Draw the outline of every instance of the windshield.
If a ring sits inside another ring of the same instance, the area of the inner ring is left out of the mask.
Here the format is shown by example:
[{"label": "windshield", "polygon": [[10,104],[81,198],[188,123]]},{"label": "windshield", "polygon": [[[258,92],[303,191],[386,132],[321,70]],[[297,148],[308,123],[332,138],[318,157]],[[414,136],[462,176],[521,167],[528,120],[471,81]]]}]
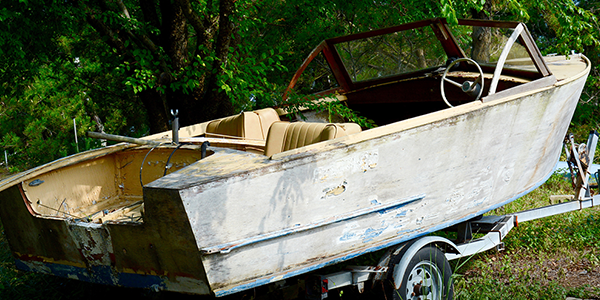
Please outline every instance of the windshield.
[{"label": "windshield", "polygon": [[[493,89],[484,95],[492,94],[496,91],[495,86],[499,79],[523,83],[551,75],[533,39],[523,24],[515,22],[470,20],[459,20],[458,25],[448,25],[444,19],[431,19],[325,40],[314,49],[295,74],[284,94],[284,99],[296,85],[295,93],[302,94],[323,95],[327,93],[347,94],[351,92],[404,80],[440,76],[447,64],[458,58],[466,57],[475,60],[486,75],[486,80],[493,78]],[[476,72],[476,68],[470,64],[462,64],[452,71]],[[499,90],[508,88],[507,84],[500,84]]]},{"label": "windshield", "polygon": [[432,31],[430,26],[402,31],[339,43],[334,45],[351,80],[357,82],[408,73],[437,66],[444,65],[448,58],[443,48]]},{"label": "windshield", "polygon": [[[454,26],[449,26],[449,28],[466,55],[474,60],[483,66],[488,66],[495,67],[506,44],[509,39],[514,32],[514,28],[481,27],[464,25],[458,25]],[[518,38],[514,43],[509,52],[504,65],[504,69],[508,69],[538,72],[523,42],[522,38]]]}]

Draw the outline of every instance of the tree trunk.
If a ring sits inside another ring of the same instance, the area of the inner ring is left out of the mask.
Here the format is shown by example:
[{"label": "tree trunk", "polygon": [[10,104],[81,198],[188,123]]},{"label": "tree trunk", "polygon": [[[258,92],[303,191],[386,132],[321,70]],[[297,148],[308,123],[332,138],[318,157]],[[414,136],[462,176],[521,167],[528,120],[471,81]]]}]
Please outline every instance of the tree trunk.
[{"label": "tree trunk", "polygon": [[159,92],[152,90],[144,90],[138,94],[138,95],[146,110],[149,121],[150,131],[152,133],[157,133],[169,130],[169,117],[165,108],[163,100]]},{"label": "tree trunk", "polygon": [[[96,7],[89,6],[85,9],[87,21],[104,39],[107,44],[117,50],[121,58],[133,65],[138,63],[133,51],[140,49],[151,52],[154,60],[160,63],[156,70],[156,83],[165,90],[164,95],[156,89],[145,88],[137,94],[147,112],[151,133],[169,130],[170,110],[177,110],[181,127],[233,114],[233,106],[227,94],[220,88],[218,79],[223,73],[223,67],[227,64],[230,53],[231,40],[235,29],[231,17],[235,8],[233,0],[220,0],[218,19],[205,14],[202,20],[193,10],[189,0],[140,0],[139,5],[145,21],[160,29],[160,35],[154,35],[116,28],[112,28],[113,24],[104,23],[103,19],[97,16],[99,12],[106,12],[114,8],[111,1],[99,0]],[[187,93],[180,89],[172,89],[171,84],[177,80],[185,81],[190,79],[184,74],[177,74],[190,65],[196,52],[190,53],[190,38],[196,38],[195,46],[202,45],[206,55],[213,53],[216,57],[211,66],[207,66],[195,89]],[[130,10],[120,1],[119,11],[123,18],[131,18]],[[191,28],[195,30],[194,37],[190,37]],[[161,55],[161,47],[168,59]]]},{"label": "tree trunk", "polygon": [[[492,32],[489,27],[474,27],[472,34],[472,40],[473,42],[472,47],[471,58],[478,62],[485,63],[489,62],[491,53],[491,45]],[[490,0],[486,0],[483,8],[480,12],[472,11],[471,13],[474,19],[479,19],[488,20],[490,19],[489,15],[491,15],[491,4]]]}]

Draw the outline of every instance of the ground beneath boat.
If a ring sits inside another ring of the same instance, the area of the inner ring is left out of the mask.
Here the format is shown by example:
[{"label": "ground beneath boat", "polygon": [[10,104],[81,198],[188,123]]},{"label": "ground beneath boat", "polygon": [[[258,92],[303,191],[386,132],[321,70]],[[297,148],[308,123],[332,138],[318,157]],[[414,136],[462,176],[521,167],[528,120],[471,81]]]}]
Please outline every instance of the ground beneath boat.
[{"label": "ground beneath boat", "polygon": [[[568,291],[566,299],[571,300],[582,299],[571,293],[581,293],[586,295],[585,299],[600,299],[600,260],[598,260],[598,250],[590,248],[582,251],[568,250],[555,253],[532,253],[524,254],[527,250],[521,249],[514,253],[499,252],[479,258],[485,267],[475,267],[463,272],[460,280],[464,280],[467,286],[481,278],[487,278],[487,280],[493,280],[499,285],[507,286],[520,284],[527,285],[533,284],[540,287],[555,286],[561,287]],[[458,295],[460,300],[461,289],[454,290]]]}]

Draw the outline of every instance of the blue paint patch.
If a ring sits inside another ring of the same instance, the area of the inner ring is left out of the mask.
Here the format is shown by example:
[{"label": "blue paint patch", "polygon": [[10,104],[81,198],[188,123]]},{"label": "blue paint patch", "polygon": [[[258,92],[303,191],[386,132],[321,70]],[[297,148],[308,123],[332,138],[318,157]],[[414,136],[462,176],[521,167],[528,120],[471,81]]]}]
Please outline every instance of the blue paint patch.
[{"label": "blue paint patch", "polygon": [[162,289],[166,286],[165,283],[161,277],[152,275],[144,275],[128,273],[120,273],[119,278],[118,285],[130,287],[141,288],[157,288]]},{"label": "blue paint patch", "polygon": [[21,260],[15,259],[15,265],[17,269],[28,272],[32,272],[34,271],[30,269],[28,265],[22,262]]},{"label": "blue paint patch", "polygon": [[363,237],[363,243],[366,243],[371,241],[375,238],[381,235],[385,229],[386,229],[390,226],[386,226],[378,229],[367,228],[365,231],[365,232],[362,237]]},{"label": "blue paint patch", "polygon": [[40,268],[30,268],[27,262],[16,259],[15,264],[17,268],[24,271],[42,273],[70,279],[76,278],[81,281],[106,285],[128,287],[132,288],[159,289],[165,289],[166,283],[162,277],[155,275],[149,275],[117,272],[109,266],[94,266],[89,269],[60,264],[44,262],[32,262],[40,265]]},{"label": "blue paint patch", "polygon": [[376,200],[371,200],[371,204],[376,205],[380,205],[381,203]]},{"label": "blue paint patch", "polygon": [[397,216],[394,217],[398,218],[405,217],[407,214],[408,210],[404,210],[406,211],[403,211],[395,215]]},{"label": "blue paint patch", "polygon": [[342,241],[347,241],[355,238],[356,237],[356,233],[352,232],[348,232],[341,236],[339,240]]},{"label": "blue paint patch", "polygon": [[389,208],[387,209],[381,210],[377,212],[379,215],[383,215],[396,210],[399,208]]}]

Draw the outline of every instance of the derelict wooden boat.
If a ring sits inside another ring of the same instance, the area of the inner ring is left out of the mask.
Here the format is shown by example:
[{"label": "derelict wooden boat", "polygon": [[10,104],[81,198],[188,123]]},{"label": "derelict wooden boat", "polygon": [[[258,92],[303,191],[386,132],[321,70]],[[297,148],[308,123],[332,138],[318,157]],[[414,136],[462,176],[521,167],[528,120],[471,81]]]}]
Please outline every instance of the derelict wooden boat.
[{"label": "derelict wooden boat", "polygon": [[[521,23],[465,20],[452,27],[443,20],[435,19],[323,41],[310,55],[289,85],[310,92],[321,89],[373,120],[379,126],[368,130],[351,123],[283,122],[271,108],[180,129],[180,139],[196,145],[139,146],[120,144],[63,158],[1,181],[0,216],[18,268],[106,284],[221,296],[302,274],[406,241],[460,223],[505,204],[536,188],[549,177],[560,155],[562,142],[591,66],[583,55],[542,57],[526,28]],[[480,27],[491,27],[491,40],[502,45],[488,47],[484,61],[464,60],[483,46],[473,42],[472,33]],[[210,140],[211,144],[204,159],[197,144]],[[169,132],[149,138],[169,137]]]}]

